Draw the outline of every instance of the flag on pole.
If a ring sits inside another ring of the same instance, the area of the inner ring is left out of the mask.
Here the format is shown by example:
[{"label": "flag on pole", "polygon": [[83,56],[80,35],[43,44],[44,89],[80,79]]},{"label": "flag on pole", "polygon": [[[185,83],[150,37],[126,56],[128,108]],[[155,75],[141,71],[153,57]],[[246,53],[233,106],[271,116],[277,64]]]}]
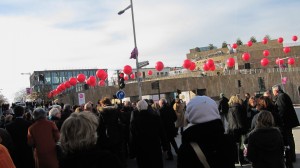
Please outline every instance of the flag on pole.
[{"label": "flag on pole", "polygon": [[138,55],[138,50],[136,46],[132,51],[131,54],[130,59],[136,59]]}]

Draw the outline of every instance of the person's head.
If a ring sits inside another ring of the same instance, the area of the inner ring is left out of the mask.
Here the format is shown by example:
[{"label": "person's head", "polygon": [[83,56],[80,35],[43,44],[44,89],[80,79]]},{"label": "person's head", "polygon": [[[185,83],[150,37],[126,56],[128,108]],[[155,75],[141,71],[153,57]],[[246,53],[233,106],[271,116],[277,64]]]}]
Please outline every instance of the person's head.
[{"label": "person's head", "polygon": [[176,104],[180,104],[181,102],[182,101],[178,98],[176,98],[175,101]]},{"label": "person's head", "polygon": [[230,97],[228,104],[231,106],[235,104],[240,104],[240,100],[238,96],[236,95],[234,95]]},{"label": "person's head", "polygon": [[223,98],[225,96],[224,93],[220,93],[220,98]]},{"label": "person's head", "polygon": [[9,114],[5,116],[5,122],[8,123],[12,121],[13,117],[13,115]]},{"label": "person's head", "polygon": [[56,108],[52,108],[49,112],[50,119],[52,117],[54,117],[61,118],[61,114],[60,110]]},{"label": "person's head", "polygon": [[149,99],[148,105],[149,103],[150,107],[153,103],[154,105],[154,103],[153,99]]},{"label": "person's head", "polygon": [[218,110],[218,106],[215,101],[210,98],[211,97],[203,96],[195,96],[195,97],[191,99],[187,105],[186,110],[185,116],[190,123],[193,124],[198,124],[207,122],[212,121],[218,119],[220,119],[219,111]]},{"label": "person's head", "polygon": [[47,113],[46,112],[43,108],[39,107],[37,108],[33,111],[33,119],[36,120],[42,119],[46,118]]},{"label": "person's head", "polygon": [[71,105],[69,104],[64,104],[63,109],[63,111],[71,111]]},{"label": "person's head", "polygon": [[167,104],[167,100],[163,98],[162,97],[159,101],[159,106],[162,107]]},{"label": "person's head", "polygon": [[245,93],[245,99],[249,99],[250,98],[250,94],[249,93]]},{"label": "person's head", "polygon": [[274,119],[272,113],[268,111],[264,110],[262,110],[258,115],[256,122],[256,128],[269,128],[274,126]]},{"label": "person's head", "polygon": [[260,111],[260,110],[264,110],[269,108],[272,103],[270,99],[268,97],[260,96],[261,97],[257,98],[257,102],[256,109]]},{"label": "person's head", "polygon": [[280,85],[274,85],[272,88],[272,92],[274,96],[277,96],[280,91],[282,90]]},{"label": "person's head", "polygon": [[84,110],[80,107],[77,107],[74,112],[77,113],[82,112]]},{"label": "person's head", "polygon": [[138,111],[147,110],[148,108],[148,104],[145,100],[142,100],[138,101],[138,102],[136,106],[138,110]]},{"label": "person's head", "polygon": [[84,111],[88,111],[92,112],[93,108],[91,103],[89,102],[85,104],[84,107]]},{"label": "person's head", "polygon": [[270,90],[268,90],[264,92],[263,95],[264,97],[268,97],[268,98],[272,99],[272,94]]},{"label": "person's head", "polygon": [[127,107],[131,107],[131,102],[127,100],[128,101],[124,101],[124,106]]},{"label": "person's head", "polygon": [[60,133],[60,140],[62,149],[64,153],[72,153],[87,150],[96,145],[97,139],[97,130],[99,123],[96,115],[90,112],[84,112],[80,113],[72,113],[64,122],[61,128]]},{"label": "person's head", "polygon": [[253,96],[251,96],[248,101],[248,103],[251,107],[255,107],[256,105],[256,98]]},{"label": "person's head", "polygon": [[54,104],[56,105],[53,105],[51,109],[53,108],[57,108],[60,112],[62,109],[62,107],[60,105]]},{"label": "person's head", "polygon": [[112,105],[111,100],[107,97],[103,97],[105,98],[102,98],[100,102],[101,106],[111,106]]},{"label": "person's head", "polygon": [[151,106],[153,110],[157,111],[157,109],[158,111],[160,107],[158,103],[156,102],[154,102]]},{"label": "person's head", "polygon": [[18,105],[14,107],[14,113],[16,117],[22,117],[24,114],[25,110],[22,106],[18,106]]}]

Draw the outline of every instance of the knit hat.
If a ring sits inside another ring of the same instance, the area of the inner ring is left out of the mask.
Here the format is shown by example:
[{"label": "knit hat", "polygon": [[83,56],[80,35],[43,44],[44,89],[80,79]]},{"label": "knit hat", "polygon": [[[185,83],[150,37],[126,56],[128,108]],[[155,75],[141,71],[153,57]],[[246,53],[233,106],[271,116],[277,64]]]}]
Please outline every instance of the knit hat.
[{"label": "knit hat", "polygon": [[208,122],[216,119],[220,119],[219,111],[218,110],[218,106],[215,101],[210,98],[211,97],[203,96],[196,96],[192,99],[191,99],[187,105],[185,116],[187,119],[191,124],[198,124]]}]

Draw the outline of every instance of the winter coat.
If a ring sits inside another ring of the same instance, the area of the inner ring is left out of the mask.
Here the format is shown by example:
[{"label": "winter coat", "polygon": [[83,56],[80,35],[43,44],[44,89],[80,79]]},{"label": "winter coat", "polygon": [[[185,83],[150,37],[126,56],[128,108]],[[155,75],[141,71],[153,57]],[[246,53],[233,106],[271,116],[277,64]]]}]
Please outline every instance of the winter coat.
[{"label": "winter coat", "polygon": [[222,114],[227,116],[229,108],[228,102],[229,102],[228,98],[224,97],[222,97],[219,102],[218,109],[221,115]]},{"label": "winter coat", "polygon": [[177,134],[177,129],[175,127],[175,122],[177,119],[177,117],[174,111],[168,104],[164,105],[159,109],[160,115],[164,128],[165,131],[168,139],[170,139],[174,138]]},{"label": "winter coat", "polygon": [[56,144],[59,139],[60,135],[59,131],[54,122],[46,120],[47,119],[39,119],[33,124],[29,127],[28,132],[28,144],[34,147],[34,151],[35,167],[38,168],[58,168],[58,163],[56,149]]},{"label": "winter coat", "polygon": [[148,110],[140,110],[142,111],[134,110],[133,115],[131,123],[132,143],[135,148],[134,148],[137,160],[137,163],[140,168],[162,168],[163,164],[161,146],[162,144],[164,152],[169,149],[169,148],[160,117]]},{"label": "winter coat", "polygon": [[85,151],[76,152],[71,154],[62,155],[62,158],[59,159],[59,162],[60,168],[120,168],[122,167],[120,162],[117,157],[110,152],[104,150],[100,150],[95,147],[95,148],[90,149]]},{"label": "winter coat", "polygon": [[6,147],[1,144],[0,145],[0,167],[3,168],[16,168]]},{"label": "winter coat", "polygon": [[182,137],[182,143],[179,149],[178,154],[177,167],[180,168],[204,168],[204,167],[199,160],[194,150],[190,144],[190,142],[196,142],[199,146],[203,152],[207,160],[207,161],[211,168],[234,168],[234,159],[235,144],[233,140],[228,135],[224,134],[224,130],[222,122],[219,118],[215,120],[204,123],[194,125],[189,127],[183,132]]},{"label": "winter coat", "polygon": [[262,128],[260,129],[256,129],[252,131],[249,135],[248,140],[247,157],[252,163],[253,168],[284,168],[284,146],[282,136],[279,130],[275,128]]},{"label": "winter coat", "polygon": [[275,103],[278,108],[280,118],[282,118],[283,123],[283,127],[289,129],[296,127],[300,125],[295,110],[293,106],[293,104],[288,94],[285,93],[281,91],[280,90],[278,94],[275,98]]},{"label": "winter coat", "polygon": [[15,147],[15,156],[13,159],[16,166],[16,167],[21,168],[23,167],[30,168],[34,167],[34,162],[32,148],[28,145],[27,140],[27,135],[29,126],[30,128],[31,123],[27,121],[22,118],[16,118],[14,121],[6,126],[6,129],[9,133],[10,134]]},{"label": "winter coat", "polygon": [[185,127],[187,124],[184,114],[185,114],[185,110],[184,110],[186,105],[184,104],[186,103],[174,103],[173,108],[176,114],[177,118],[175,125],[176,128],[183,127]]},{"label": "winter coat", "polygon": [[246,124],[246,112],[244,112],[242,106],[239,104],[233,104],[235,105],[230,106],[228,114],[228,132],[232,135],[233,135],[236,142],[239,142],[241,135],[246,134],[247,130],[245,126]]}]

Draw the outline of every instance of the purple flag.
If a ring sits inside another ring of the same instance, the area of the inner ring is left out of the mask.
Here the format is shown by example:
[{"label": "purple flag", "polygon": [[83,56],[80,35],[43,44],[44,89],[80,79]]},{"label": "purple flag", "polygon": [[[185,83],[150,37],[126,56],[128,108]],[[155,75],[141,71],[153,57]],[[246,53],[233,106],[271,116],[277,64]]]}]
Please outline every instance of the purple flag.
[{"label": "purple flag", "polygon": [[130,59],[136,59],[138,55],[138,50],[136,46],[132,51],[131,54]]}]

